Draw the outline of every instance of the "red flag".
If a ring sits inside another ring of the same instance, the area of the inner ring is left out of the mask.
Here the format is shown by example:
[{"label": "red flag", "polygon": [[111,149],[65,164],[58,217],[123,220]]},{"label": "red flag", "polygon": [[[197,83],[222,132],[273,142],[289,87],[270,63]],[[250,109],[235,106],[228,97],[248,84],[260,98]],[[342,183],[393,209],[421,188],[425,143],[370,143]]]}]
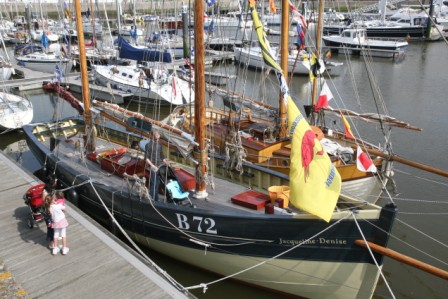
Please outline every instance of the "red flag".
[{"label": "red flag", "polygon": [[360,147],[359,145],[357,148],[357,166],[358,170],[365,172],[376,172],[377,170],[376,166],[373,163],[369,156],[365,153],[364,153]]},{"label": "red flag", "polygon": [[303,16],[299,11],[291,2],[291,0],[289,0],[289,4],[290,10],[293,16],[293,20],[294,19],[299,23],[297,24],[301,24],[304,31],[306,31],[308,27],[307,24],[307,22]]},{"label": "red flag", "polygon": [[329,106],[328,103],[332,98],[333,100],[333,95],[326,82],[324,82],[324,83],[321,90],[315,109],[316,112],[320,110],[321,108],[325,108]]},{"label": "red flag", "polygon": [[355,139],[351,130],[350,124],[349,123],[346,119],[342,113],[341,114],[341,118],[344,124],[345,132],[345,136],[348,138]]}]

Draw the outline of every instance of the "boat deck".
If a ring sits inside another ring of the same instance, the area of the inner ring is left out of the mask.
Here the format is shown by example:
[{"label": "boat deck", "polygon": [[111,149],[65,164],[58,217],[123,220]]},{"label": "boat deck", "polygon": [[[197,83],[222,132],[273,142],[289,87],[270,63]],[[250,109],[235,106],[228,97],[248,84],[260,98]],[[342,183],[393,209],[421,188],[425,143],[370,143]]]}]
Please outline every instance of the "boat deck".
[{"label": "boat deck", "polygon": [[[224,179],[220,177],[208,177],[212,183],[207,185],[207,198],[195,198],[195,192],[191,190],[189,197],[195,207],[224,213],[252,215],[269,213],[286,217],[303,218],[316,218],[316,216],[309,214],[290,205],[283,209],[281,200],[277,200],[272,204],[266,191],[253,190],[229,179]],[[76,183],[90,180],[99,182],[109,188],[115,195],[125,191],[127,193],[130,187],[134,188],[133,192],[137,192],[133,181],[112,174],[101,168],[100,164],[90,160],[81,152],[81,146],[84,142],[83,137],[78,133],[73,133],[78,129],[76,124],[66,124],[66,128],[58,132],[66,132],[58,137],[59,143],[54,151],[55,155],[61,157],[63,161],[78,173],[77,178],[83,178]],[[379,207],[350,198],[341,196],[336,209],[342,211],[355,207],[359,210],[369,211],[374,214],[379,213]],[[109,150],[119,148],[123,146],[101,138],[96,138],[96,152],[100,153]],[[50,139],[47,133],[48,128],[44,124],[35,128],[42,133],[37,137],[50,149]],[[133,156],[134,158],[143,159],[144,153],[140,150],[128,149],[127,155]],[[193,169],[183,165],[176,165],[186,171],[193,177]],[[175,204],[167,201],[165,196],[161,193],[159,197],[165,204]],[[346,213],[338,213],[337,217],[341,217]],[[210,169],[216,167],[212,165]],[[216,185],[216,189],[211,188]],[[235,199],[235,195],[240,198]]]},{"label": "boat deck", "polygon": [[[257,207],[250,205],[242,205],[233,203],[231,198],[238,194],[245,192],[252,190],[251,189],[217,177],[209,178],[215,182],[212,185],[217,186],[216,190],[212,190],[211,184],[207,185],[207,190],[208,195],[206,199],[198,199],[194,197],[194,191],[190,191],[190,199],[195,206],[199,208],[219,210],[232,210],[233,212],[265,214],[265,204],[262,204]],[[121,190],[127,187],[127,180],[115,175],[112,175],[103,170],[99,164],[87,159],[81,159],[81,151],[78,144],[83,144],[82,138],[77,135],[60,142],[55,153],[60,156],[64,155],[64,162],[67,163],[81,174],[88,174],[92,180],[99,181],[108,186]],[[96,145],[97,152],[113,149],[122,146],[97,138]],[[138,150],[127,150],[130,155],[143,159],[144,153]],[[268,193],[253,191],[267,199],[269,198]],[[193,169],[182,165],[182,169],[193,174]],[[159,195],[160,200],[166,201],[166,197],[162,194]],[[173,163],[172,167],[181,167],[177,164]],[[49,143],[50,139],[48,138],[44,141]],[[295,213],[301,213],[297,209]]]}]

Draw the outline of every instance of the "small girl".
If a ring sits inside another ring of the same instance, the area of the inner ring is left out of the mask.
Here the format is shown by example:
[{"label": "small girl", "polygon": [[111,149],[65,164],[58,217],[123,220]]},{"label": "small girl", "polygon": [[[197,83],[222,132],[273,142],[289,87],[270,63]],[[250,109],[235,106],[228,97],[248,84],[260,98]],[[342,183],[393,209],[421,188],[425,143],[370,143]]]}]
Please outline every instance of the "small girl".
[{"label": "small girl", "polygon": [[66,232],[66,228],[68,224],[64,211],[66,207],[65,208],[65,204],[57,203],[54,197],[50,206],[50,211],[52,218],[52,227],[54,231],[53,244],[54,247],[51,254],[56,255],[59,251],[58,242],[58,238],[62,236],[62,254],[65,255],[69,252],[69,248],[67,247]]},{"label": "small girl", "polygon": [[55,196],[56,196],[56,200],[55,200],[57,204],[61,204],[65,206],[65,200],[64,193],[61,191],[56,191]]}]

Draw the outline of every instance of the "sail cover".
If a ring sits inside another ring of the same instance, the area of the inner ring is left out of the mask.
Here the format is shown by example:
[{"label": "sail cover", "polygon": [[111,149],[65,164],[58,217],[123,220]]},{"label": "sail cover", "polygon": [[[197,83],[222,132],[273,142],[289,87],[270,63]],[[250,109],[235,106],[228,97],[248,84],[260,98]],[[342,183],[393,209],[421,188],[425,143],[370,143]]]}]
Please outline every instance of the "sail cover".
[{"label": "sail cover", "polygon": [[122,58],[129,59],[139,61],[162,62],[167,63],[171,63],[173,59],[171,53],[156,50],[152,50],[148,48],[139,48],[132,45],[122,37],[120,36],[118,37],[119,57]]},{"label": "sail cover", "polygon": [[249,0],[250,9],[265,63],[274,69],[279,82],[284,103],[287,105],[289,134],[292,139],[291,154],[290,177],[290,202],[297,207],[321,218],[328,222],[331,218],[339,196],[341,188],[341,179],[339,174],[319,141],[306,120],[299,110],[289,94],[289,88],[283,75],[282,70],[275,58],[271,49],[255,7],[255,0]]}]

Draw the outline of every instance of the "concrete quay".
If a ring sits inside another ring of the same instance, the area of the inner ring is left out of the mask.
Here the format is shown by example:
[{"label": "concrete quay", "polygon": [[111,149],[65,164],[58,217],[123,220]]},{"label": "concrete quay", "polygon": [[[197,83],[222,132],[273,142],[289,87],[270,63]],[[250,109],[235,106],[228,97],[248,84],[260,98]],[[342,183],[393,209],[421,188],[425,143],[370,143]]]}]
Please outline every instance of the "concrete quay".
[{"label": "concrete quay", "polygon": [[163,271],[139,255],[67,201],[67,217],[69,224],[67,235],[69,251],[67,255],[52,255],[45,240],[46,226],[44,222],[37,222],[31,230],[27,223],[31,216],[30,208],[24,203],[23,196],[28,188],[41,182],[12,161],[0,150],[0,226],[2,230],[0,237],[0,298],[7,298],[171,298],[195,298],[188,292],[161,274]]}]

